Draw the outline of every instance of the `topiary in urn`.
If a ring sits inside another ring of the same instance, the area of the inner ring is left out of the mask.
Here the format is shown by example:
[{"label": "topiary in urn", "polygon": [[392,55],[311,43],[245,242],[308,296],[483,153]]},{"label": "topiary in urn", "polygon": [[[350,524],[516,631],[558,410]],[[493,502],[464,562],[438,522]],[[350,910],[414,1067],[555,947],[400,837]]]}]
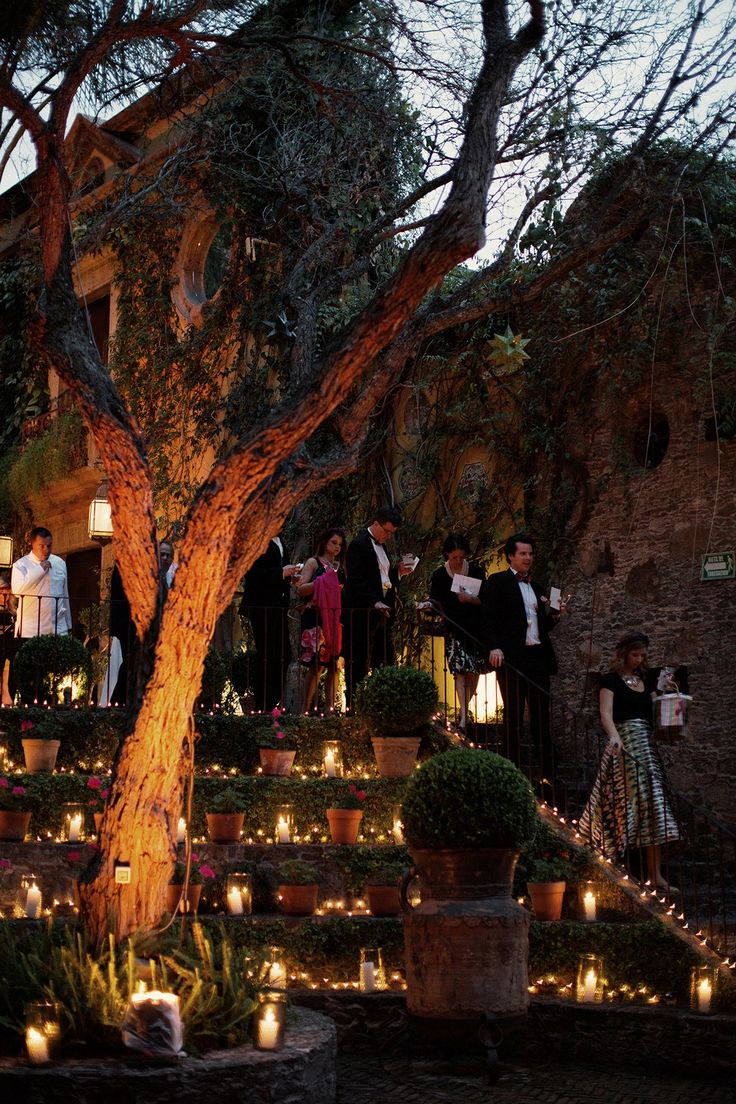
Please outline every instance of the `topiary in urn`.
[{"label": "topiary in urn", "polygon": [[356,714],[371,730],[371,740],[379,772],[384,777],[408,777],[413,771],[421,737],[417,731],[429,721],[438,703],[437,687],[429,674],[411,667],[399,666],[378,667],[356,687],[355,702]]}]

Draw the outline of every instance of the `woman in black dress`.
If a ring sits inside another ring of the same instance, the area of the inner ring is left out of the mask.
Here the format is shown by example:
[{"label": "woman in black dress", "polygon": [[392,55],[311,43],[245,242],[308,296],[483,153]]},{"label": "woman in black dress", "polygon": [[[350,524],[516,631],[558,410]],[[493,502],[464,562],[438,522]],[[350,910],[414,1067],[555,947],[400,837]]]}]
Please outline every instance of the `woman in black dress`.
[{"label": "woman in black dress", "polygon": [[332,526],[318,535],[315,554],[304,563],[297,592],[300,597],[308,599],[302,608],[300,630],[300,662],[308,671],[304,694],[303,709],[309,711],[315,696],[321,670],[326,670],[325,691],[327,711],[332,712],[335,707],[337,668],[341,645],[341,629],[340,625],[341,599],[340,592],[346,581],[345,565],[346,535],[342,528]]},{"label": "woman in black dress", "polygon": [[652,883],[664,889],[669,888],[661,870],[661,846],[679,839],[679,831],[669,799],[663,765],[652,739],[652,697],[657,687],[657,671],[648,669],[646,655],[648,639],[643,633],[632,632],[626,635],[618,642],[610,672],[603,677],[600,693],[600,714],[602,727],[609,738],[601,760],[599,772],[580,822],[579,831],[592,845],[611,857],[618,857],[630,848],[642,848],[645,853],[648,876]]},{"label": "woman in black dress", "polygon": [[480,675],[487,672],[487,649],[483,643],[483,628],[480,597],[452,589],[454,578],[466,576],[484,583],[485,576],[481,568],[469,562],[470,548],[468,541],[462,535],[450,534],[443,544],[445,563],[433,573],[430,583],[430,599],[446,619],[445,654],[448,667],[454,677],[456,693],[460,707],[458,726],[462,731],[466,729],[469,704],[475,695]]}]

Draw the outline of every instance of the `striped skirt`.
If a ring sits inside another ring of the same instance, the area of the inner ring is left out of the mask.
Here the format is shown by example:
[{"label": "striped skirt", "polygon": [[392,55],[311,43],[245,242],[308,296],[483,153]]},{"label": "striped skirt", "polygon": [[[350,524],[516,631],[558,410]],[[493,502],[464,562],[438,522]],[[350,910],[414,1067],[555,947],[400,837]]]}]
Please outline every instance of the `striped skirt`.
[{"label": "striped skirt", "polygon": [[660,757],[652,742],[651,727],[647,721],[638,719],[618,723],[616,727],[623,744],[623,750],[615,756],[608,745],[601,759],[600,768],[586,807],[581,817],[578,829],[586,842],[611,858],[623,854],[627,849],[666,844],[679,838],[678,828],[667,792],[667,785]]}]

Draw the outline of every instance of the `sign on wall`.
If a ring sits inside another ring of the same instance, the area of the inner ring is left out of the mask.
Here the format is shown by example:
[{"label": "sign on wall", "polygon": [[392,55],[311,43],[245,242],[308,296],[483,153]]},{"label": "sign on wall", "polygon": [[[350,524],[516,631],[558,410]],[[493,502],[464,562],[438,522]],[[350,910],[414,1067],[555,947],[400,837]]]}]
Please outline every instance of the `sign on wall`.
[{"label": "sign on wall", "polygon": [[717,579],[736,579],[736,552],[727,552],[706,554],[702,557],[701,574],[701,581],[707,581]]}]

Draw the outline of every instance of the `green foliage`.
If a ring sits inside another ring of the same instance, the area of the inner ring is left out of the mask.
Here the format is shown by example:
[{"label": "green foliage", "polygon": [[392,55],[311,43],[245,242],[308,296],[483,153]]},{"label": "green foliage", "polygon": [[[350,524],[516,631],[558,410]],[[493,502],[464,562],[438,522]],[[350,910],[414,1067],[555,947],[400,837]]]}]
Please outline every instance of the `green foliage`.
[{"label": "green foliage", "polygon": [[373,727],[376,735],[397,735],[413,732],[422,725],[427,723],[438,703],[438,691],[433,679],[427,672],[408,666],[381,666],[364,678],[356,688],[355,697],[356,714],[367,724]]},{"label": "green foliage", "polygon": [[[59,769],[84,771],[109,769],[120,741],[129,726],[129,719],[124,710],[86,708],[72,709],[60,708],[53,711],[54,721],[60,728],[61,745],[57,759]],[[1,725],[10,758],[16,762],[22,762],[21,725],[25,720],[37,725],[47,719],[49,711],[38,705],[22,709],[6,708],[2,711]]]},{"label": "green foliage", "polygon": [[20,432],[23,421],[41,413],[47,401],[46,378],[46,364],[40,361],[37,344],[33,339],[31,324],[35,315],[39,272],[32,249],[21,261],[5,261],[0,269],[0,408],[4,412],[0,428],[0,456],[20,441]]},{"label": "green foliage", "polygon": [[290,859],[279,865],[278,878],[279,884],[294,885],[315,884],[319,882],[319,874],[315,866],[305,861],[297,859]]},{"label": "green foliage", "polygon": [[32,438],[23,448],[10,468],[7,477],[10,500],[15,510],[20,510],[34,494],[58,480],[68,478],[73,470],[86,464],[86,432],[80,416],[76,411],[68,411],[56,417],[46,431],[37,437]]},{"label": "green foliage", "polygon": [[[215,871],[207,864],[199,861],[198,857],[193,855],[189,873],[189,883],[192,885],[200,885],[204,883],[206,879],[210,879],[215,877]],[[169,880],[169,885],[184,885],[186,876],[186,863],[178,859],[174,864]]]},{"label": "green foliage", "polygon": [[207,811],[212,813],[231,814],[237,814],[243,812],[245,808],[241,795],[236,792],[231,786],[215,794],[212,798]]},{"label": "green foliage", "polygon": [[595,858],[584,848],[572,845],[555,831],[553,827],[538,814],[533,837],[521,857],[517,869],[517,874],[522,880],[539,882],[565,880],[569,882],[578,882],[590,876],[596,867]]},{"label": "green foliage", "polygon": [[330,799],[331,803],[330,808],[338,809],[357,810],[363,810],[366,797],[366,790],[357,786],[355,782],[350,782],[346,780],[339,787],[333,786]]},{"label": "green foliage", "polygon": [[334,848],[334,860],[344,875],[347,888],[354,893],[360,893],[366,883],[381,884],[390,884],[398,880],[404,870],[412,864],[406,847],[400,846],[392,847],[390,851],[391,858],[387,858],[385,848],[368,847],[357,845],[346,845]]},{"label": "green foliage", "polygon": [[57,699],[58,685],[65,678],[71,676],[78,701],[86,702],[92,675],[92,664],[90,655],[80,641],[70,635],[48,634],[28,639],[19,650],[14,661],[14,669],[22,697]]},{"label": "green foliage", "polygon": [[15,777],[6,778],[0,776],[0,810],[15,812],[21,811],[25,812],[29,811],[27,792],[26,787],[21,784]]},{"label": "green foliage", "polygon": [[449,751],[429,760],[409,779],[402,805],[402,817],[408,846],[422,849],[443,848],[521,848],[533,835],[537,816],[536,805],[528,780],[509,760],[494,753],[463,748]]}]

